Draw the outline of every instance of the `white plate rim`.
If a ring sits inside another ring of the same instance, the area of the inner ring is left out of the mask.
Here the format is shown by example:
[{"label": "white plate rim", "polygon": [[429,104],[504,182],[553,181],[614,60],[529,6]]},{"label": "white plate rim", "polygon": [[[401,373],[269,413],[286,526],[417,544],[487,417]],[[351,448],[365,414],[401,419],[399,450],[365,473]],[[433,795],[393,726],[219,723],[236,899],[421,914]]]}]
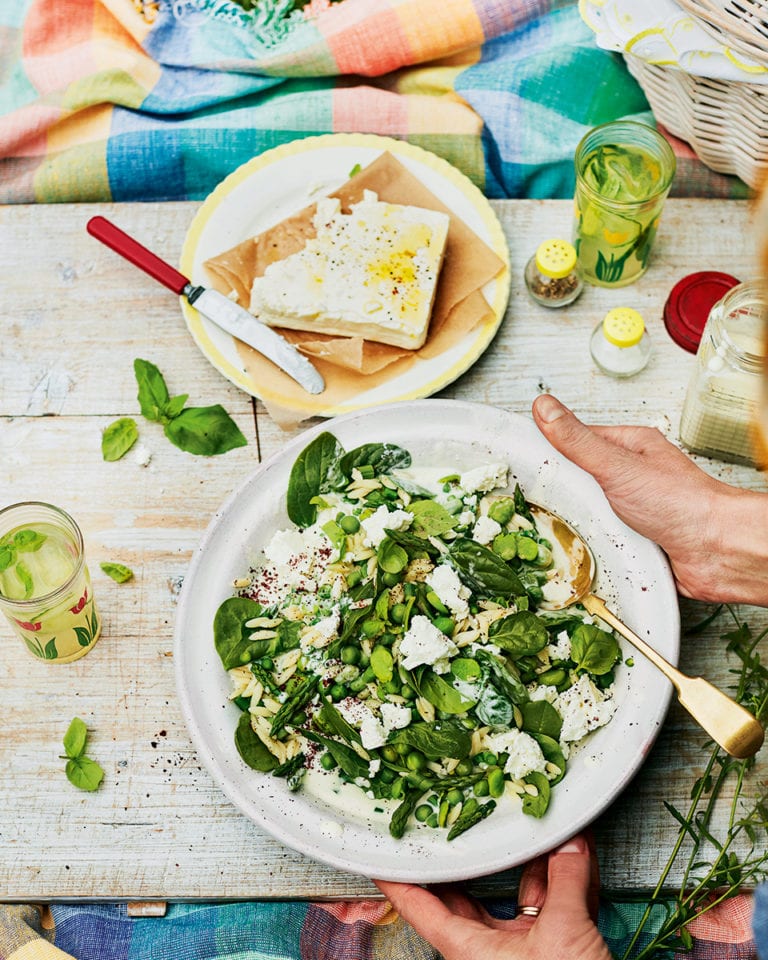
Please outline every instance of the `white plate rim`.
[{"label": "white plate rim", "polygon": [[[308,137],[279,145],[246,162],[226,177],[203,202],[190,223],[181,251],[180,270],[195,284],[208,284],[210,279],[202,268],[199,248],[207,230],[214,229],[219,207],[232,192],[250,181],[256,182],[276,164],[285,158],[305,157],[309,163],[316,151],[341,149],[345,158],[336,187],[347,179],[346,174],[362,155],[366,164],[384,151],[392,153],[437,194],[441,186],[459,192],[478,219],[473,228],[504,262],[504,269],[484,288],[491,310],[489,318],[479,324],[448,352],[449,362],[427,380],[420,380],[417,372],[422,368],[432,370],[443,355],[426,362],[421,361],[391,381],[386,381],[372,392],[372,400],[364,393],[339,404],[322,407],[318,399],[308,396],[304,403],[257,385],[227,352],[234,349],[234,339],[221,331],[181,296],[180,304],[185,323],[195,343],[209,362],[232,383],[249,394],[275,406],[306,416],[332,417],[387,402],[398,402],[430,396],[450,384],[470,368],[489,346],[504,319],[510,292],[510,260],[507,242],[499,221],[488,200],[466,175],[437,155],[416,145],[392,138],[371,134],[338,133]],[[305,195],[296,199],[296,210],[309,202]],[[257,229],[264,229],[269,225],[268,218]],[[241,235],[234,243],[247,238]]]},{"label": "white plate rim", "polygon": [[[605,741],[636,752],[611,777],[609,790],[604,795],[566,778],[557,786],[549,818],[560,805],[557,819],[536,821],[519,815],[529,835],[525,844],[510,850],[501,836],[489,845],[488,830],[493,826],[503,835],[503,812],[497,812],[467,834],[448,845],[441,831],[431,831],[427,842],[409,832],[400,842],[379,834],[360,852],[360,842],[365,842],[365,828],[354,824],[349,837],[321,836],[300,819],[317,812],[308,798],[289,794],[282,780],[249,770],[232,751],[231,739],[239,709],[230,704],[229,741],[205,729],[190,681],[197,669],[207,676],[212,664],[193,662],[187,625],[196,618],[190,611],[199,603],[200,593],[193,584],[220,529],[242,506],[242,497],[276,465],[285,467],[323,429],[344,436],[362,421],[398,416],[407,430],[418,424],[428,407],[436,422],[463,420],[476,432],[480,423],[489,419],[529,441],[539,440],[548,466],[589,492],[590,510],[603,523],[608,521],[607,536],[618,552],[639,548],[654,572],[655,606],[668,612],[661,643],[654,637],[657,649],[673,663],[678,662],[680,621],[675,586],[666,556],[657,546],[629,529],[613,514],[595,480],[551,449],[529,418],[478,403],[450,400],[421,400],[358,411],[306,430],[265,462],[239,485],[214,515],[191,562],[179,599],[174,636],[174,654],[177,690],[186,724],[197,752],[215,782],[243,814],[292,849],[341,870],[389,880],[432,883],[464,880],[510,868],[559,845],[602,813],[635,776],[662,726],[672,695],[671,685],[637,653],[632,679],[644,678],[645,687],[629,691],[624,707],[631,703],[634,719],[616,727],[621,708],[611,724],[593,734],[582,754],[585,764],[602,762],[606,754]],[[195,651],[207,642],[221,677],[228,679],[212,647],[212,618],[196,641]],[[483,831],[483,859],[473,858],[474,840]],[[219,584],[216,605],[231,593],[231,581]],[[282,801],[297,807],[300,816],[292,818],[282,812]],[[569,804],[575,799],[585,803],[579,813],[573,816]],[[389,439],[408,445],[397,429]],[[378,867],[370,859],[385,848]],[[434,835],[441,835],[442,848],[435,846]],[[532,829],[532,823],[544,825],[542,830]],[[365,440],[373,436],[366,425]],[[632,626],[643,632],[636,619]],[[562,477],[554,483],[562,487]]]}]

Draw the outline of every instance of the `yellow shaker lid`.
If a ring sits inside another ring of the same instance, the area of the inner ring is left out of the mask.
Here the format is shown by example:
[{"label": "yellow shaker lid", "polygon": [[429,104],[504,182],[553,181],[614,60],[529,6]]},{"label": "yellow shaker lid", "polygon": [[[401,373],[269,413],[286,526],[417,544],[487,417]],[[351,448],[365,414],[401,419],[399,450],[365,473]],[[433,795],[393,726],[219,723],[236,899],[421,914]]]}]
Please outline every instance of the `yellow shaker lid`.
[{"label": "yellow shaker lid", "polygon": [[603,332],[606,339],[611,343],[622,348],[634,346],[641,340],[644,332],[644,322],[640,313],[635,309],[628,307],[618,307],[610,310],[606,315],[603,322]]},{"label": "yellow shaker lid", "polygon": [[541,243],[536,252],[536,266],[540,273],[554,279],[566,277],[572,272],[576,264],[577,258],[575,248],[568,242],[558,239],[551,239]]}]

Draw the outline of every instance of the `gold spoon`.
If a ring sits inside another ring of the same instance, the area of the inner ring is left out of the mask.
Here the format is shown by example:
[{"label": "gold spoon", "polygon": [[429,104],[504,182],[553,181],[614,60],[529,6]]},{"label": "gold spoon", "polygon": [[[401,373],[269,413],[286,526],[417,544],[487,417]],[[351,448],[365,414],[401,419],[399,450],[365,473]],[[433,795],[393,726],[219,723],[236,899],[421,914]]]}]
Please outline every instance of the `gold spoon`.
[{"label": "gold spoon", "polygon": [[560,570],[554,579],[564,595],[540,604],[545,609],[558,610],[580,602],[589,613],[600,618],[635,647],[670,680],[681,704],[704,730],[731,756],[742,759],[752,756],[758,751],[764,741],[764,730],[760,722],[745,708],[701,677],[690,677],[680,671],[632,631],[607,608],[604,601],[591,591],[596,572],[595,559],[588,545],[572,526],[557,515],[538,505],[529,504],[538,528],[543,535],[556,542],[563,548],[568,559],[569,570]]}]

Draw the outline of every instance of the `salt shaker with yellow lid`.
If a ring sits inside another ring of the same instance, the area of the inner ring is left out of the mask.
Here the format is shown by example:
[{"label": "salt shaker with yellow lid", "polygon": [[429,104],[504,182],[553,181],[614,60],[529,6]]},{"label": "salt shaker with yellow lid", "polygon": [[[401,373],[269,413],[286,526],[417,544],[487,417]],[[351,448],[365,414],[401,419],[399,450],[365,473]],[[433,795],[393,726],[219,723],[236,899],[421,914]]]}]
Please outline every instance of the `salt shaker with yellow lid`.
[{"label": "salt shaker with yellow lid", "polygon": [[590,352],[595,363],[603,372],[616,377],[628,377],[639,373],[647,364],[651,353],[652,345],[641,314],[632,307],[617,307],[608,311],[603,320],[594,328],[590,340]]}]

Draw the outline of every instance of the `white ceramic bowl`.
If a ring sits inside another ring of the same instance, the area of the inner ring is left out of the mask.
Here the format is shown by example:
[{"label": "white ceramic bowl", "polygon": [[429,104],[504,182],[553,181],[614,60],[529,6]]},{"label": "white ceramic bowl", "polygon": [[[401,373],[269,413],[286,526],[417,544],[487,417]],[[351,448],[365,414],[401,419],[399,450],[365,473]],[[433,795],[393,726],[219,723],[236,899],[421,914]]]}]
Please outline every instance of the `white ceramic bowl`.
[{"label": "white ceramic bowl", "polygon": [[232,581],[249,569],[249,562],[277,528],[290,526],[284,506],[288,477],[296,456],[320,431],[331,430],[347,450],[370,441],[391,441],[410,450],[415,463],[453,464],[458,472],[491,460],[509,462],[511,484],[519,480],[527,497],[549,507],[574,524],[591,545],[598,563],[597,591],[621,618],[672,662],[677,662],[680,626],[676,590],[666,558],[657,546],[629,529],[615,516],[595,480],[558,454],[547,442],[530,419],[488,406],[448,400],[420,400],[359,411],[306,431],[267,461],[235,491],[212,519],[185,577],[176,619],[175,658],[178,693],[194,746],[215,781],[242,813],[293,849],[340,869],[384,879],[421,882],[454,881],[497,872],[523,862],[558,845],[598,816],[632,779],[653,744],[670,702],[671,686],[644,658],[625,647],[625,656],[634,656],[634,666],[616,670],[617,711],[611,723],[592,734],[569,762],[566,775],[553,791],[552,804],[542,820],[523,815],[515,801],[504,799],[489,818],[448,844],[444,830],[410,829],[401,841],[390,838],[384,820],[350,815],[301,791],[290,793],[284,780],[248,769],[236,751],[232,736],[241,711],[228,700],[230,685],[213,645],[212,623],[219,604],[232,593]]}]

